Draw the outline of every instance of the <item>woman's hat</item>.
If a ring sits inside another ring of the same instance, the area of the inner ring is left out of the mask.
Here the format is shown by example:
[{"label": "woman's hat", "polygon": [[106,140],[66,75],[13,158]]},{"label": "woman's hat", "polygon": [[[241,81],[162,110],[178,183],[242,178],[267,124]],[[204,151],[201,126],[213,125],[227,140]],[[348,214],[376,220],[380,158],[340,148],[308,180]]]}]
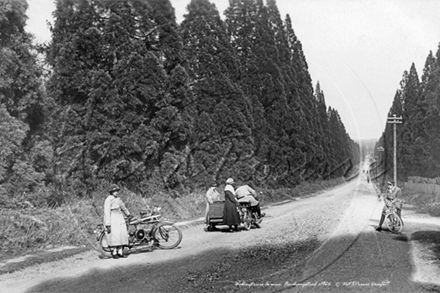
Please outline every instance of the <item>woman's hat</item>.
[{"label": "woman's hat", "polygon": [[229,178],[226,180],[226,184],[233,184],[234,182],[235,181],[231,178]]},{"label": "woman's hat", "polygon": [[110,187],[109,192],[109,193],[116,192],[114,191],[119,191],[120,189],[118,185],[114,184]]}]

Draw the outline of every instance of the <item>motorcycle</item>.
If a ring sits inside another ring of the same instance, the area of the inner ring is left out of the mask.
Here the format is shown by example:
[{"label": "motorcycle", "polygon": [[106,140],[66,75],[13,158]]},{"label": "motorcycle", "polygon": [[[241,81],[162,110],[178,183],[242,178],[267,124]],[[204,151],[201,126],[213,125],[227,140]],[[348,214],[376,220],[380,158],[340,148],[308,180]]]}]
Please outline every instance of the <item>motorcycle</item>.
[{"label": "motorcycle", "polygon": [[398,216],[397,212],[397,208],[395,204],[392,204],[392,205],[388,207],[385,213],[385,221],[389,230],[393,233],[399,233],[402,231],[404,223],[403,223],[402,219]]},{"label": "motorcycle", "polygon": [[[182,234],[181,229],[172,222],[160,219],[163,217],[160,213],[161,207],[156,207],[151,211],[140,211],[140,218],[126,218],[127,229],[128,233],[128,246],[130,253],[132,248],[143,247],[148,247],[152,248],[157,247],[161,249],[172,249],[178,246],[182,239]],[[101,251],[106,254],[112,252],[108,245],[104,224],[98,224],[95,232],[98,245]]]},{"label": "motorcycle", "polygon": [[258,216],[257,212],[252,209],[250,202],[246,201],[244,202],[239,202],[240,205],[239,210],[240,217],[241,223],[245,230],[250,230],[254,225],[256,228],[260,228],[261,226],[262,219],[258,217]]}]

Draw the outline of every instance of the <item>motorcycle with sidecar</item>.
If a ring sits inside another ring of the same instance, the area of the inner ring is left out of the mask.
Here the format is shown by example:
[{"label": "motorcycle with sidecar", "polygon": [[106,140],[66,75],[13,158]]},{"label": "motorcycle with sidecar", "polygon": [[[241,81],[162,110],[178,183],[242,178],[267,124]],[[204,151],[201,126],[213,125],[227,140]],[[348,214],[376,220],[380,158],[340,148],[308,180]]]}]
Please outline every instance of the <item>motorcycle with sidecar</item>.
[{"label": "motorcycle with sidecar", "polygon": [[[258,213],[253,210],[249,201],[240,201],[239,204],[238,211],[240,218],[240,224],[245,230],[249,230],[253,227],[260,228],[261,226],[262,219],[258,217]],[[216,226],[220,226],[225,225],[223,221],[223,217],[224,201],[216,201],[210,204],[207,220],[208,228],[207,226],[207,231],[213,231],[217,229]]]}]

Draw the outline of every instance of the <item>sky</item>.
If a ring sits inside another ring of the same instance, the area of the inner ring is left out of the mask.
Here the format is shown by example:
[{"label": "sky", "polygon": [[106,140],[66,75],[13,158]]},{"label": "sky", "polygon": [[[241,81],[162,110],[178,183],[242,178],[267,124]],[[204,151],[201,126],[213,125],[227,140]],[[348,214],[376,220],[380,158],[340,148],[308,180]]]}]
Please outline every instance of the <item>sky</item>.
[{"label": "sky", "polygon": [[[420,79],[426,59],[430,51],[436,54],[440,41],[440,1],[434,0],[277,0],[277,5],[283,20],[288,13],[292,20],[292,26],[303,47],[304,54],[307,61],[314,89],[318,81],[325,96],[327,105],[337,110],[348,133],[353,140],[368,139],[379,139],[386,126],[387,116],[396,92],[399,88],[404,71],[409,71],[411,64],[415,64]],[[27,30],[33,33],[37,42],[50,42],[50,33],[46,22],[53,22],[51,15],[54,9],[54,0],[29,0]],[[175,9],[177,21],[181,22],[187,6],[190,0],[170,0]],[[222,15],[230,0],[211,0]]]}]

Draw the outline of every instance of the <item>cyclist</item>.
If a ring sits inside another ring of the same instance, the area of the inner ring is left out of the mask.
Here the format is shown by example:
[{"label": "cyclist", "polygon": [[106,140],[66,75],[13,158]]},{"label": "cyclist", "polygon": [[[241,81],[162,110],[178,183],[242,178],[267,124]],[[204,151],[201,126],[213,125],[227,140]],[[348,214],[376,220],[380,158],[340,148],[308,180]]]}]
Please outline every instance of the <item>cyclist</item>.
[{"label": "cyclist", "polygon": [[395,186],[395,182],[389,181],[387,183],[388,190],[384,199],[385,204],[382,213],[379,223],[379,225],[376,229],[376,231],[381,231],[383,227],[381,227],[383,223],[385,218],[386,210],[393,205],[395,206],[397,210],[397,214],[401,220],[401,208],[402,208],[400,200],[402,193],[401,189],[399,187]]}]

